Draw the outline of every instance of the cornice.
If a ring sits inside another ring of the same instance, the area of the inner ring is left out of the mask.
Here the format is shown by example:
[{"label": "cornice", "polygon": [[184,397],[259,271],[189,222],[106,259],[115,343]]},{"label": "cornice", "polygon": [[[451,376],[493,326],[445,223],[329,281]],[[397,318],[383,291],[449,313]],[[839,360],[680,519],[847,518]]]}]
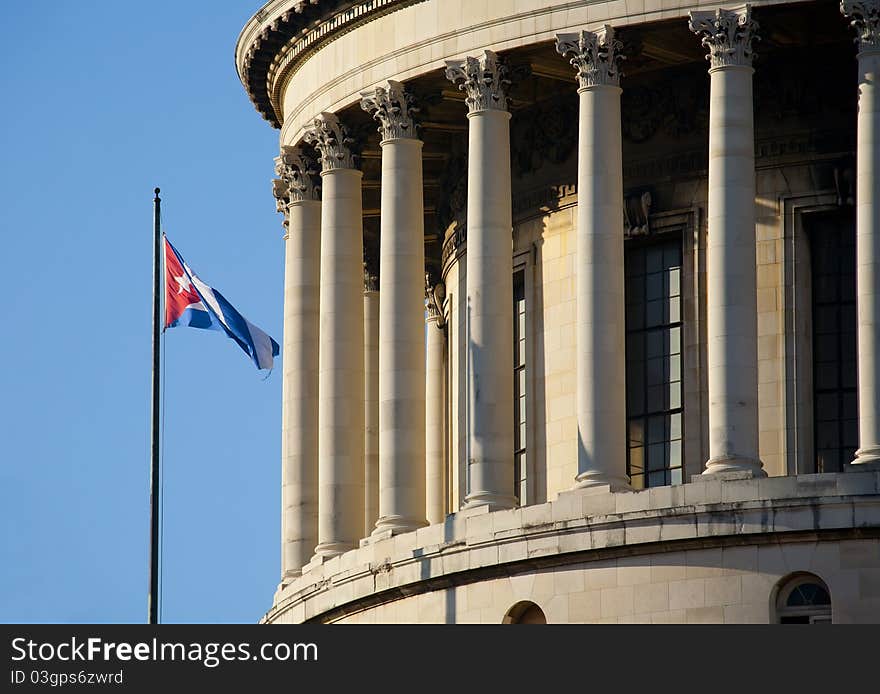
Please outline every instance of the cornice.
[{"label": "cornice", "polygon": [[256,109],[273,127],[280,128],[283,121],[283,94],[289,79],[313,54],[337,38],[362,25],[382,16],[424,0],[271,0],[250,19],[240,34],[235,50],[236,68],[240,79]]}]

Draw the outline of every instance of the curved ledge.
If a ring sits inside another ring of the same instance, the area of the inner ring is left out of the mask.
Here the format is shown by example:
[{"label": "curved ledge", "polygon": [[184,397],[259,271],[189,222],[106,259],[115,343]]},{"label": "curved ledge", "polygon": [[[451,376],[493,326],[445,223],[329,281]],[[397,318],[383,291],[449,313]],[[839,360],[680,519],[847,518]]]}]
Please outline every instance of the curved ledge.
[{"label": "curved ledge", "polygon": [[510,575],[550,566],[596,561],[613,556],[651,554],[724,544],[759,544],[801,540],[822,538],[880,537],[880,473],[875,470],[755,479],[716,479],[634,492],[616,492],[599,488],[567,491],[550,503],[490,513],[483,507],[449,515],[444,523],[368,544],[329,560],[314,559],[294,582],[277,590],[273,607],[261,621],[276,622],[288,611],[293,620],[325,622],[407,596],[479,581],[494,575]]},{"label": "curved ledge", "polygon": [[318,50],[339,36],[377,17],[423,0],[362,0],[355,2],[348,0],[270,0],[246,23],[236,43],[235,58],[238,76],[259,113],[275,128],[280,128],[283,120],[281,98],[287,82],[296,69]]}]

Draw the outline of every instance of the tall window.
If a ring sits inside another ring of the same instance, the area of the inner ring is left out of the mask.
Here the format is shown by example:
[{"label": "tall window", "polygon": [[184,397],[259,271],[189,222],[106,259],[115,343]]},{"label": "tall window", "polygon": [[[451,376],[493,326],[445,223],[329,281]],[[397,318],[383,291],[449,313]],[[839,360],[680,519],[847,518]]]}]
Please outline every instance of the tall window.
[{"label": "tall window", "polygon": [[626,354],[628,442],[627,453],[627,469],[635,489],[682,483],[682,444],[683,436],[682,377],[681,267],[682,263],[681,239],[677,237],[661,241],[627,246],[625,260],[626,290]]},{"label": "tall window", "polygon": [[845,463],[852,461],[858,445],[858,418],[856,364],[857,352],[856,329],[855,250],[854,221],[849,213],[830,212],[813,214],[806,224],[809,232],[812,280],[812,316],[814,413],[813,430],[817,472],[840,472]]},{"label": "tall window", "polygon": [[526,325],[525,274],[524,270],[517,270],[513,276],[514,326],[514,442],[514,493],[519,503],[523,503],[526,497],[526,421]]}]

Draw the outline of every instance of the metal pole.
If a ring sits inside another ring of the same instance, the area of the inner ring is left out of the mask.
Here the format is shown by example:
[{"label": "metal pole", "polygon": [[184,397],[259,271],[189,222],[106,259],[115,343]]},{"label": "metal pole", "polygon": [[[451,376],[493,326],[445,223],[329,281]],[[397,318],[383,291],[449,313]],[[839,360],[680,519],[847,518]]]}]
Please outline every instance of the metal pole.
[{"label": "metal pole", "polygon": [[159,465],[160,405],[160,312],[161,266],[160,200],[159,195],[160,190],[157,186],[155,189],[154,208],[153,307],[152,360],[152,422],[151,455],[150,518],[150,589],[148,601],[149,624],[158,624],[159,590],[159,549],[160,469]]}]

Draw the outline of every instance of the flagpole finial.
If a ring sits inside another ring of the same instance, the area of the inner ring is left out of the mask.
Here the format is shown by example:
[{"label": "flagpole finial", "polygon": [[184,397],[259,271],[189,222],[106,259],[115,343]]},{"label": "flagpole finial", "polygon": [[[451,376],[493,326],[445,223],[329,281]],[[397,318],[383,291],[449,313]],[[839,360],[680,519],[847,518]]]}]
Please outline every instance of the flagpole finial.
[{"label": "flagpole finial", "polygon": [[156,187],[154,190],[154,192],[157,200],[160,192],[160,188]]}]

